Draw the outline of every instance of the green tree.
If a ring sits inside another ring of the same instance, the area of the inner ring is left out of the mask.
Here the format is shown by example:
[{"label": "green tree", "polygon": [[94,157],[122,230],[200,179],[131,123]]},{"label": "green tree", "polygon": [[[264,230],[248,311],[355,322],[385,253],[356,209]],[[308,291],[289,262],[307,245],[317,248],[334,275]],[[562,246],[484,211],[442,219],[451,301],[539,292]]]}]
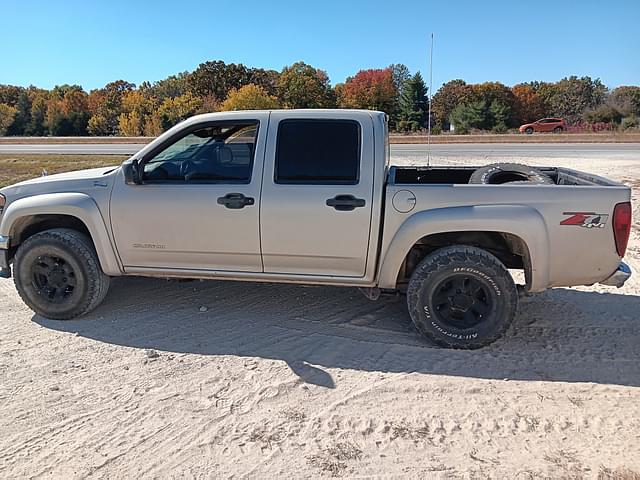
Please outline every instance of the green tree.
[{"label": "green tree", "polygon": [[488,110],[488,116],[486,124],[486,127],[491,128],[494,133],[505,133],[508,129],[508,124],[510,121],[512,115],[512,111],[510,106],[502,103],[498,100],[493,100],[490,104]]},{"label": "green tree", "polygon": [[162,80],[151,83],[146,81],[140,84],[139,91],[146,97],[151,98],[155,98],[161,102],[162,101],[167,98],[171,98],[183,95],[188,91],[189,85],[189,72],[183,72],[176,75],[172,75]]},{"label": "green tree", "polygon": [[223,111],[236,110],[265,110],[278,108],[278,102],[275,96],[268,95],[263,87],[253,84],[249,84],[237,89],[232,89],[224,102],[222,103],[221,108]]},{"label": "green tree", "polygon": [[487,120],[487,104],[483,101],[477,101],[465,104],[462,103],[457,105],[450,114],[450,121],[455,128],[455,132],[461,134],[469,133],[470,129],[482,129],[486,128]]},{"label": "green tree", "polygon": [[443,129],[447,129],[450,122],[450,116],[453,110],[459,105],[475,101],[473,88],[464,81],[460,79],[456,79],[443,84],[441,88],[432,96],[432,111],[436,127]]},{"label": "green tree", "polygon": [[502,129],[506,130],[507,126],[515,126],[517,123],[513,117],[513,112],[516,105],[516,98],[510,88],[499,82],[485,82],[480,84],[476,84],[472,86],[474,93],[474,100],[485,102],[489,109],[486,128],[490,129],[496,127],[496,122],[492,120],[491,105],[496,104],[495,108],[499,109],[501,113],[506,114],[506,118],[499,119],[504,125]]},{"label": "green tree", "polygon": [[122,113],[122,100],[125,94],[135,89],[135,84],[122,80],[118,80],[107,84],[103,89],[94,90],[90,93],[88,101],[89,111],[93,114],[88,123],[88,132],[92,135],[117,135],[118,131],[120,114]]},{"label": "green tree", "polygon": [[615,107],[609,104],[603,104],[595,108],[586,110],[583,115],[584,121],[588,123],[597,123],[601,122],[608,123],[614,123],[619,124],[624,116],[622,112]]},{"label": "green tree", "polygon": [[335,106],[335,97],[331,88],[327,74],[323,71],[315,68],[303,62],[297,62],[290,66],[285,67],[280,74],[277,83],[278,91],[278,95],[281,101],[286,108],[329,108]]},{"label": "green tree", "polygon": [[405,130],[416,131],[423,127],[427,118],[428,112],[428,104],[427,87],[420,73],[419,72],[405,81],[402,90],[399,101],[398,126],[400,130]]},{"label": "green tree", "polygon": [[625,116],[629,116],[640,115],[640,86],[621,86],[616,88],[611,92],[607,101],[608,104],[615,108]]},{"label": "green tree", "polygon": [[387,68],[391,68],[392,74],[393,82],[398,92],[399,96],[402,96],[406,83],[406,82],[410,80],[411,76],[410,72],[407,66],[403,64],[392,64]]},{"label": "green tree", "polygon": [[25,126],[24,135],[30,135],[43,136],[47,134],[47,129],[45,125],[46,110],[49,97],[49,92],[46,90],[37,88],[32,86],[27,91],[27,92],[31,106],[30,110],[29,121]]},{"label": "green tree", "polygon": [[155,120],[151,119],[150,122],[160,126],[163,131],[168,129],[198,112],[202,105],[202,100],[190,93],[187,93],[178,97],[165,99],[158,109],[154,114]]},{"label": "green tree", "polygon": [[19,96],[25,90],[21,87],[12,85],[8,85],[0,84],[0,103],[2,103],[13,107],[17,104]]},{"label": "green tree", "polygon": [[90,115],[88,109],[87,95],[81,87],[76,85],[62,85],[54,87],[49,96],[46,103],[45,124],[49,134],[56,136],[86,135],[87,131],[87,126]]},{"label": "green tree", "polygon": [[570,122],[574,122],[579,121],[585,111],[596,108],[604,102],[607,90],[599,79],[594,80],[587,76],[583,77],[570,76],[565,78],[554,84],[542,84],[539,90],[550,107],[552,115],[565,118]]},{"label": "green tree", "polygon": [[7,131],[8,135],[25,135],[25,131],[31,119],[31,107],[32,107],[30,98],[26,89],[25,89],[20,92],[15,105],[17,112],[14,121]]},{"label": "green tree", "polygon": [[278,82],[280,75],[280,73],[274,70],[267,70],[259,68],[254,68],[249,70],[249,82],[264,89],[265,93],[270,96],[277,96],[278,92]]},{"label": "green tree", "polygon": [[187,81],[190,92],[195,96],[204,97],[208,95],[212,95],[219,100],[224,99],[232,88],[238,88],[249,82],[250,78],[249,69],[245,66],[241,64],[227,64],[222,61],[208,61],[201,64],[188,76]]},{"label": "green tree", "polygon": [[15,117],[17,113],[17,109],[11,106],[4,103],[0,103],[0,136],[5,135],[9,127],[14,121]]},{"label": "green tree", "polygon": [[[401,121],[400,112],[400,103],[406,82],[411,78],[410,70],[403,64],[392,64],[387,68],[391,69],[393,81],[397,94],[397,95],[393,109],[389,114],[390,120],[390,128],[394,129],[398,129],[398,122]],[[403,123],[403,130],[405,127]]]}]

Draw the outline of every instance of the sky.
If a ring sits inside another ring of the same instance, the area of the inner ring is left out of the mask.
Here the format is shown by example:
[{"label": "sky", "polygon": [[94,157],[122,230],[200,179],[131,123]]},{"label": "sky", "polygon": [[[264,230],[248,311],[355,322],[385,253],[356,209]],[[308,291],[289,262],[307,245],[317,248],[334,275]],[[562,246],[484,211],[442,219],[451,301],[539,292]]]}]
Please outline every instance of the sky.
[{"label": "sky", "polygon": [[611,88],[621,85],[640,85],[640,0],[515,0],[507,1],[329,0],[314,2],[302,0],[204,0],[200,1],[130,0],[0,0],[0,83],[51,88],[57,84],[80,84],[87,90],[101,87],[113,80],[122,79],[138,84],[146,80],[155,81],[180,72],[195,69],[201,61],[216,60],[278,70],[300,60],[326,71],[334,85],[362,69],[383,68],[392,63],[404,63],[413,72],[420,70],[428,82],[430,33],[434,33],[433,90],[445,82],[459,77],[470,83],[497,81],[510,85],[530,80],[555,81],[570,75],[598,77]]}]

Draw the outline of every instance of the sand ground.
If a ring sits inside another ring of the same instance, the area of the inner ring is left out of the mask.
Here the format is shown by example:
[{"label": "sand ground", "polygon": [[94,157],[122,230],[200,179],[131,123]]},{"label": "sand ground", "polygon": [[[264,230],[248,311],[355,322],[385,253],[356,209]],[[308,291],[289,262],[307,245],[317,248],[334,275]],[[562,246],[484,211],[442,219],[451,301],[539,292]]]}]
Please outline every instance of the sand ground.
[{"label": "sand ground", "polygon": [[[621,289],[600,286],[554,290],[523,299],[517,318],[505,338],[487,348],[472,352],[444,350],[419,337],[410,323],[402,297],[370,302],[353,289],[214,282],[181,283],[129,278],[115,280],[106,302],[86,319],[59,323],[35,316],[20,301],[11,281],[0,280],[0,478],[321,478],[330,476],[356,478],[604,478],[615,469],[640,471],[640,273]],[[567,166],[605,175],[640,187],[640,162],[624,159],[514,158],[522,162]],[[627,260],[640,272],[640,213],[637,209]],[[448,164],[480,163],[466,157],[446,158]],[[634,189],[635,206],[640,205],[639,188]]]}]

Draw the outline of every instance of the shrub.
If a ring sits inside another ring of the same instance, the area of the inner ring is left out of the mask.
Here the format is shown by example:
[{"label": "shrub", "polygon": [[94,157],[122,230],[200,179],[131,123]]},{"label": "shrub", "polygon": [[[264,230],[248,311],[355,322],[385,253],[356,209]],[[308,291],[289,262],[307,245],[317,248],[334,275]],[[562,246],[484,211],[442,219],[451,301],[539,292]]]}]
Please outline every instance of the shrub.
[{"label": "shrub", "polygon": [[585,111],[583,117],[586,122],[591,124],[602,123],[620,123],[623,114],[616,108],[608,104],[604,104],[592,109]]},{"label": "shrub", "polygon": [[640,118],[636,116],[630,116],[622,119],[621,126],[621,130],[626,130],[636,128],[640,128]]}]

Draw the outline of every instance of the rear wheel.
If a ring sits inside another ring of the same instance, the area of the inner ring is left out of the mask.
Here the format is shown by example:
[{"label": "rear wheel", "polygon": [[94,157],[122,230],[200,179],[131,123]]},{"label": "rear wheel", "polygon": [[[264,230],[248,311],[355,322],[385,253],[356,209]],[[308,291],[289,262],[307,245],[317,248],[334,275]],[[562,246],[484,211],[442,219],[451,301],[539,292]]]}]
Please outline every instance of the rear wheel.
[{"label": "rear wheel", "polygon": [[89,312],[99,305],[107,294],[110,278],[102,272],[97,255],[89,238],[80,232],[68,229],[53,229],[36,234],[24,241],[19,247],[14,260],[15,273],[14,279],[17,290],[24,302],[36,313],[46,318],[62,320],[74,318]]},{"label": "rear wheel", "polygon": [[553,131],[554,133],[558,134],[563,132],[563,128],[559,126],[557,127],[555,127]]},{"label": "rear wheel", "polygon": [[478,248],[465,246],[455,246],[437,250],[425,258],[416,269],[410,280],[407,292],[407,300],[410,315],[417,329],[423,334],[438,344],[449,348],[468,349],[479,348],[490,344],[502,336],[513,320],[517,307],[517,290],[512,278],[506,268],[496,257],[485,251]]}]

